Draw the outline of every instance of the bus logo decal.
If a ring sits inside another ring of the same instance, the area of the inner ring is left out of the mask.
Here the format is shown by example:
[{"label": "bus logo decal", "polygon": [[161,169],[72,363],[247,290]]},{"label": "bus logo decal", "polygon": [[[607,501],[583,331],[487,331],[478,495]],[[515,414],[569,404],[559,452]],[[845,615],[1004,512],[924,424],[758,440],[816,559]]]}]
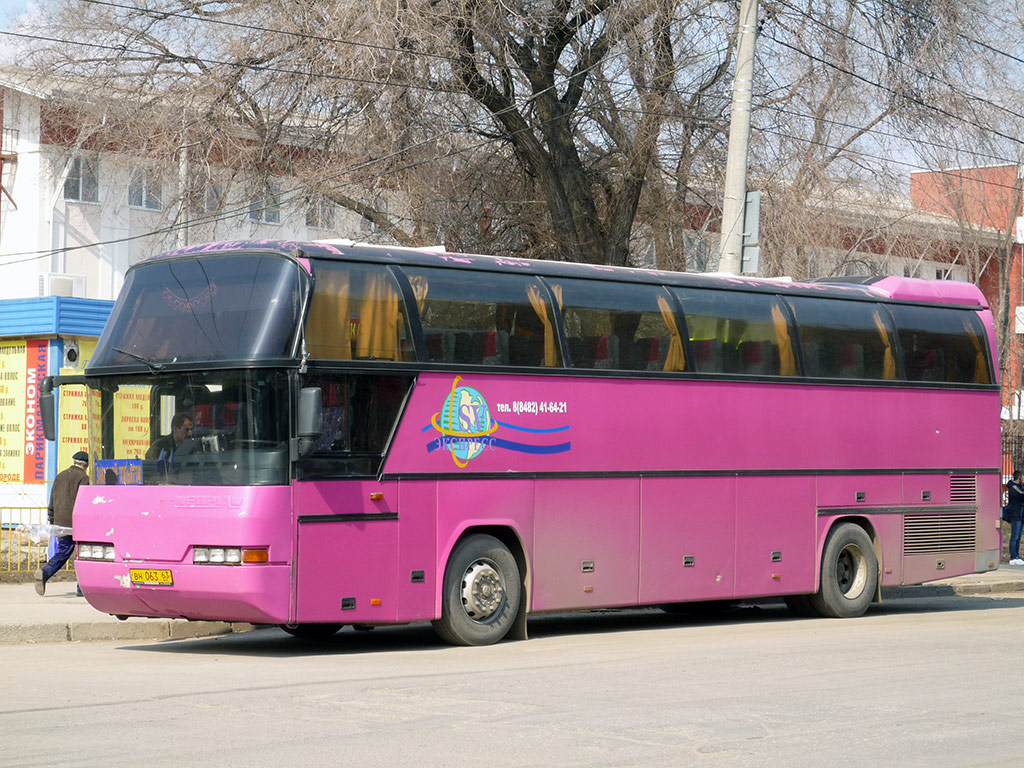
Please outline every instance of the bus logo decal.
[{"label": "bus logo decal", "polygon": [[475,388],[460,384],[462,378],[457,376],[453,381],[451,390],[440,411],[433,415],[429,424],[422,431],[434,430],[440,435],[427,444],[427,453],[442,449],[448,451],[457,466],[466,468],[471,460],[482,454],[485,449],[502,449],[523,453],[544,455],[567,452],[572,447],[569,441],[553,444],[522,443],[495,436],[499,428],[535,435],[545,435],[563,432],[569,430],[569,425],[547,428],[534,428],[516,425],[495,419],[491,415],[489,406],[483,395]]}]

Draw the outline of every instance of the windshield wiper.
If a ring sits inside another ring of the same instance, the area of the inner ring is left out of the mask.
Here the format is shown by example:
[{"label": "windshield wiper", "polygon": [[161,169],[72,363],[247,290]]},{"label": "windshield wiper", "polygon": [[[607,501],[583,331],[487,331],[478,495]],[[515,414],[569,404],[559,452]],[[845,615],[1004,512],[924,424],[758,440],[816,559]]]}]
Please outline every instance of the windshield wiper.
[{"label": "windshield wiper", "polygon": [[116,347],[113,347],[114,351],[118,352],[143,363],[147,365],[153,373],[158,373],[162,371],[165,366],[159,363],[156,363],[145,357],[133,352]]}]

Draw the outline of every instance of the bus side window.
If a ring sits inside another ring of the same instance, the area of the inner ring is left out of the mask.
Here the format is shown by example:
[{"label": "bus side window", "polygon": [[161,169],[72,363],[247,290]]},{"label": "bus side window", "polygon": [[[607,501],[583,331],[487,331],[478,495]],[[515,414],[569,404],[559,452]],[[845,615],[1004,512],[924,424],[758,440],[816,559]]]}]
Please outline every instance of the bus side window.
[{"label": "bus side window", "polygon": [[561,365],[551,307],[535,278],[515,274],[487,273],[405,266],[404,271],[414,292],[423,330],[425,351],[429,362],[495,366],[512,365],[531,367]]},{"label": "bus side window", "polygon": [[883,307],[873,302],[796,297],[787,297],[787,302],[796,319],[805,369],[805,375],[817,378],[858,379],[897,379],[897,369],[895,353],[895,336],[887,313]]},{"label": "bus side window", "polygon": [[981,322],[973,311],[949,308],[906,305],[889,305],[896,324],[900,345],[903,353],[907,379],[911,381],[989,384],[993,381],[990,368],[987,341]]},{"label": "bus side window", "polygon": [[574,279],[551,280],[555,290],[561,297],[561,309],[571,363],[573,368],[639,371],[680,371],[685,369],[685,353],[673,303],[663,287],[655,285],[620,283]]},{"label": "bus side window", "polygon": [[322,395],[323,432],[316,442],[312,455],[302,461],[302,469],[304,478],[374,475],[378,472],[388,440],[395,426],[412,379],[408,376],[366,374],[317,373],[306,376],[302,386],[320,387]]},{"label": "bus side window", "polygon": [[793,335],[788,316],[778,298],[771,294],[718,291],[692,288],[675,288],[674,292],[683,307],[690,344],[695,360],[694,369],[699,372],[789,376],[798,374],[797,360],[793,346]]},{"label": "bus side window", "polygon": [[306,347],[312,358],[338,360],[357,359],[407,361],[414,359],[411,331],[399,288],[390,272],[383,266],[321,260],[313,260],[315,286],[305,330]]}]

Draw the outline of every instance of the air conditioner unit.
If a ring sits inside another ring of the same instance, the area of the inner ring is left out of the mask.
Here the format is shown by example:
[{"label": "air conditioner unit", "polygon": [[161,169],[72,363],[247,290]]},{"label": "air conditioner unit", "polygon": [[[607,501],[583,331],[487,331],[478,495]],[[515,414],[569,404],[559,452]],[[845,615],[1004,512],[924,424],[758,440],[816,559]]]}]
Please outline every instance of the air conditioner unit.
[{"label": "air conditioner unit", "polygon": [[86,293],[86,277],[82,275],[74,275],[54,273],[39,274],[39,296],[75,297],[84,298]]}]

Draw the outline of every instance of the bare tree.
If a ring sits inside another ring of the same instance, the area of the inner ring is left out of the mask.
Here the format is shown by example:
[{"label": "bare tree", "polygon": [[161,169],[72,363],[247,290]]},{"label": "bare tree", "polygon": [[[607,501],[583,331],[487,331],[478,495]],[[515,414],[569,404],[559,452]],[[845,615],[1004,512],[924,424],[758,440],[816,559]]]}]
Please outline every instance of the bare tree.
[{"label": "bare tree", "polygon": [[[50,39],[73,41],[41,49],[33,63],[48,78],[70,78],[96,97],[74,102],[75,144],[117,141],[175,173],[183,166],[253,187],[279,175],[301,180],[282,193],[294,201],[328,198],[363,218],[377,236],[408,244],[445,242],[456,248],[615,264],[635,263],[653,248],[659,266],[675,268],[714,266],[700,235],[716,228],[736,7],[720,0],[558,0],[548,3],[471,0],[372,0],[366,3],[278,0],[63,0],[42,32]],[[825,265],[815,254],[840,250],[832,236],[848,218],[852,192],[863,189],[884,208],[902,189],[907,168],[888,158],[913,158],[913,140],[943,122],[943,142],[975,143],[959,117],[968,107],[979,132],[991,125],[970,94],[988,83],[968,40],[982,32],[968,1],[921,0],[909,12],[891,1],[770,0],[763,10],[750,185],[765,190],[764,272],[810,275]],[[179,223],[193,217],[202,188],[179,186]]]}]

